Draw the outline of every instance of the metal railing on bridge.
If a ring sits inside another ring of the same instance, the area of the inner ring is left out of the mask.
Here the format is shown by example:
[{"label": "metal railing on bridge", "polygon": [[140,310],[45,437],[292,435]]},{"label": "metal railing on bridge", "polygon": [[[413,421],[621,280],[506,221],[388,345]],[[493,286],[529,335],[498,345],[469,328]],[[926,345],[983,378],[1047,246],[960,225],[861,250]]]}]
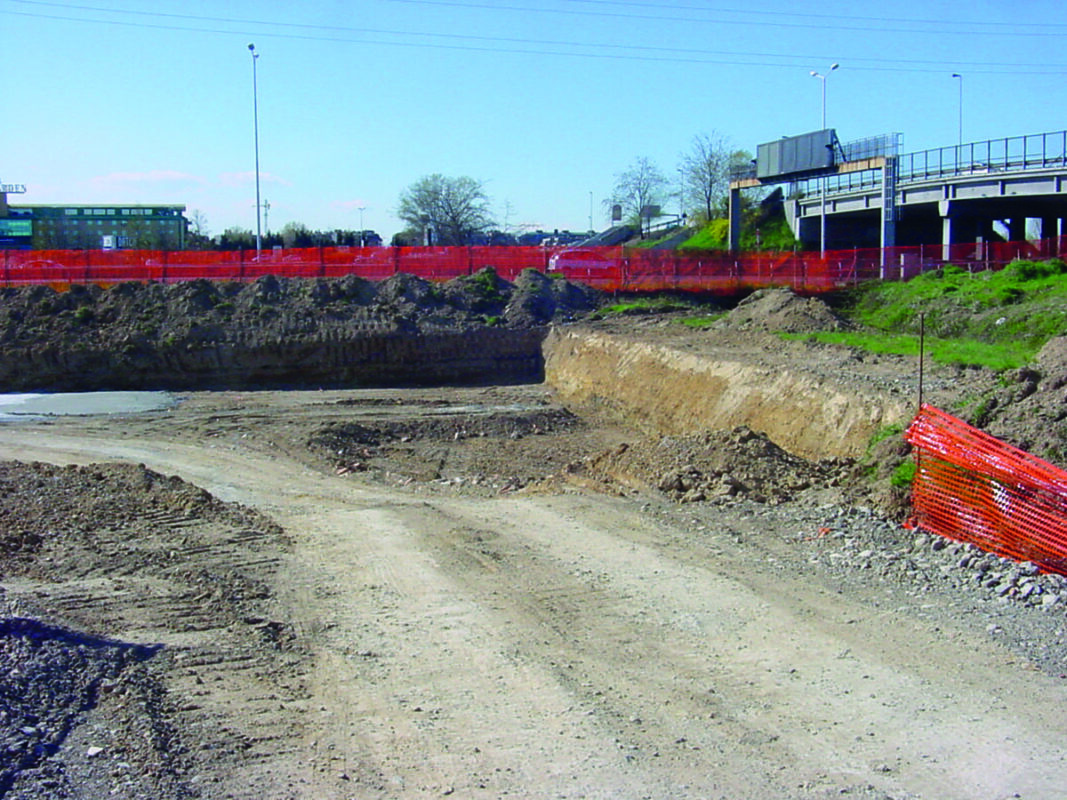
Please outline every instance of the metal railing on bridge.
[{"label": "metal railing on bridge", "polygon": [[[910,182],[1033,170],[1067,168],[1067,130],[1048,133],[993,139],[907,153],[898,156],[897,169],[897,185]],[[826,176],[826,191],[830,194],[858,191],[880,186],[882,178],[881,170],[865,170],[856,172]],[[794,182],[790,195],[813,195],[819,191],[821,178],[808,178]]]}]

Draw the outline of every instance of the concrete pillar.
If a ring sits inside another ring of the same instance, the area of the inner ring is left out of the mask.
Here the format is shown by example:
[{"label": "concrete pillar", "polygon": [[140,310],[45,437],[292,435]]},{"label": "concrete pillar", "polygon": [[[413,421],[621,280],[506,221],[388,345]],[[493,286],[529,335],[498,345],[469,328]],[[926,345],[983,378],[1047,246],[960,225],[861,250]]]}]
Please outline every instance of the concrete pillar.
[{"label": "concrete pillar", "polygon": [[1039,238],[1044,239],[1052,239],[1059,236],[1059,226],[1060,220],[1055,217],[1044,216],[1040,218],[1040,227]]},{"label": "concrete pillar", "polygon": [[883,249],[895,247],[896,243],[896,200],[897,156],[885,157],[882,173],[882,195],[880,229],[880,244]]},{"label": "concrete pillar", "polygon": [[1026,236],[1026,217],[1013,217],[1007,221],[1008,227],[1008,237],[1009,241],[1017,242],[1025,240]]},{"label": "concrete pillar", "polygon": [[942,261],[949,261],[951,258],[951,245],[954,243],[953,238],[954,233],[953,226],[953,220],[951,214],[954,210],[950,201],[944,200],[939,202],[939,210],[942,221]]},{"label": "concrete pillar", "polygon": [[729,193],[729,206],[728,211],[729,217],[728,240],[728,249],[732,252],[737,252],[740,248],[741,222],[741,205],[740,188],[731,186]]}]

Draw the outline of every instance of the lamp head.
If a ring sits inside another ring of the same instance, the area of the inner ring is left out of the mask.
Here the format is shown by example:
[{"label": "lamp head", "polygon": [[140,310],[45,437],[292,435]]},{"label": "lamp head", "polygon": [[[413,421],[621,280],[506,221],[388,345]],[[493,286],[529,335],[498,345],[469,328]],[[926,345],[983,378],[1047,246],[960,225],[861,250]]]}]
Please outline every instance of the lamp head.
[{"label": "lamp head", "polygon": [[252,52],[254,53],[255,49],[255,45],[253,43],[249,43],[251,44],[248,44],[248,49]]},{"label": "lamp head", "polygon": [[839,63],[835,63],[831,65],[830,70],[831,71],[837,70],[839,67]]}]

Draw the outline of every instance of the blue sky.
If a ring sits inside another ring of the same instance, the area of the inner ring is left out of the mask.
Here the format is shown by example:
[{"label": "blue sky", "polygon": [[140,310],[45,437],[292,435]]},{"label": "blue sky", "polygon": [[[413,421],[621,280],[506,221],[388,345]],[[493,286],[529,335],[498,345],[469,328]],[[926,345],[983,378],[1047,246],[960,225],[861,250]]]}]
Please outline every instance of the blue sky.
[{"label": "blue sky", "polygon": [[28,186],[13,203],[182,203],[203,213],[214,235],[231,226],[255,229],[251,41],[257,46],[261,188],[272,231],[293,220],[314,228],[358,228],[362,205],[364,223],[387,237],[402,227],[394,215],[402,190],[426,174],[467,175],[483,181],[501,225],[582,230],[605,227],[604,201],[619,174],[638,157],[648,157],[670,177],[696,134],[717,132],[741,148],[820,128],[822,86],[810,73],[841,64],[827,79],[827,119],[843,141],[892,132],[902,132],[904,152],[955,144],[958,135],[960,75],[965,141],[1067,129],[1067,29],[1060,0],[843,2],[586,0],[375,0],[284,2],[269,0],[165,4],[135,0],[0,0],[4,77],[1,83],[0,181]]}]

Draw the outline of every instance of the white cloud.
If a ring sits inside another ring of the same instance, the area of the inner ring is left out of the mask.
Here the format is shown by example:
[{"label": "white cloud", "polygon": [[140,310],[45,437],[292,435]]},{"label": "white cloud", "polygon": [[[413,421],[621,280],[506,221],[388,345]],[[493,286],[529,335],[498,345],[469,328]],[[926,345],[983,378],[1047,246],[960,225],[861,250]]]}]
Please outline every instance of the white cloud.
[{"label": "white cloud", "polygon": [[[255,183],[255,171],[244,171],[242,172],[229,172],[220,174],[219,180],[222,186],[229,187],[240,187]],[[290,187],[292,183],[280,177],[268,172],[260,172],[260,184],[272,184]]]},{"label": "white cloud", "polygon": [[168,183],[203,184],[207,182],[203,177],[184,172],[172,170],[154,170],[145,172],[115,172],[91,178],[89,183],[95,187],[111,187],[134,184],[138,185]]}]

